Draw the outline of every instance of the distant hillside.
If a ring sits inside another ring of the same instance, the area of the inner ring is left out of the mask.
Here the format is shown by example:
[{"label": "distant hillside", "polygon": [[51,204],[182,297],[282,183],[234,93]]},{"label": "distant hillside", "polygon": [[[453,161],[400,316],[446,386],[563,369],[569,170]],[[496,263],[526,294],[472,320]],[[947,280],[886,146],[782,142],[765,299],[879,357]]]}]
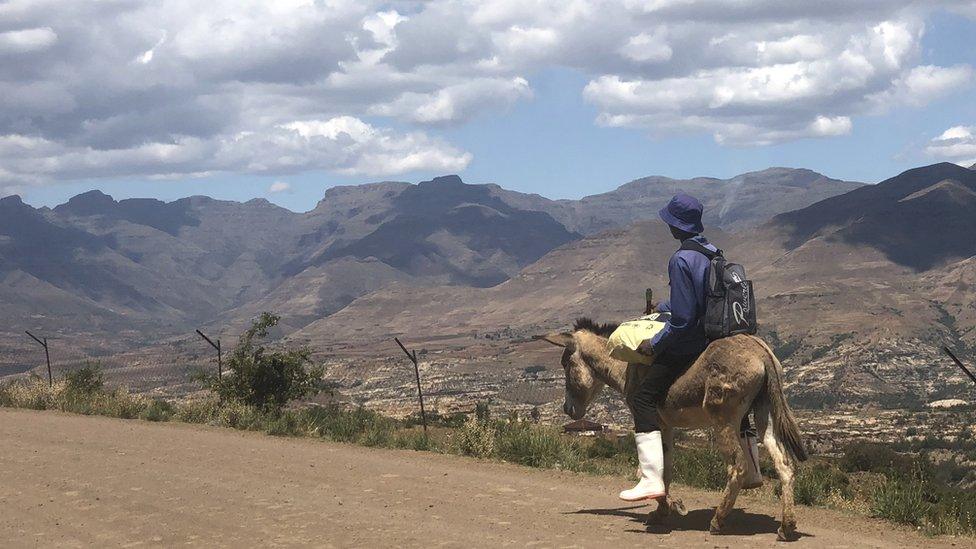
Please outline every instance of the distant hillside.
[{"label": "distant hillside", "polygon": [[761,316],[780,342],[803,365],[798,374],[798,390],[813,402],[837,399],[851,401],[869,395],[875,400],[879,393],[893,400],[922,394],[938,396],[966,381],[942,355],[941,345],[950,344],[963,352],[976,348],[976,316],[972,307],[976,276],[976,243],[971,236],[976,228],[976,172],[947,163],[910,170],[874,186],[866,187],[775,218],[730,250],[750,267],[761,299]]},{"label": "distant hillside", "polygon": [[406,188],[390,200],[390,208],[374,217],[377,225],[373,232],[349,243],[333,245],[314,258],[311,263],[317,265],[340,257],[375,258],[392,267],[415,276],[443,277],[447,281],[475,286],[491,286],[502,282],[555,247],[578,238],[546,213],[516,209],[494,196],[484,186],[464,184],[458,176],[444,176]]},{"label": "distant hillside", "polygon": [[[639,313],[643,306],[644,288],[651,287],[663,293],[667,283],[665,266],[676,245],[663,223],[651,221],[638,223],[626,228],[608,231],[566,244],[552,251],[508,281],[492,288],[439,287],[420,288],[396,284],[358,299],[339,312],[310,324],[291,336],[321,345],[370,341],[398,334],[421,336],[449,334],[481,334],[503,330],[524,330],[541,326],[556,327],[568,325],[578,316],[589,315],[599,318],[620,319]],[[711,235],[722,246],[728,239],[718,231]],[[374,323],[369,319],[384,319]]]},{"label": "distant hillside", "polygon": [[[242,203],[197,196],[170,202],[148,199],[117,200],[96,190],[82,194],[53,209],[32,207],[13,196],[0,201],[0,295],[4,328],[0,328],[1,368],[22,368],[22,353],[29,352],[31,342],[22,342],[24,328],[62,337],[62,352],[81,357],[117,352],[202,328],[219,335],[232,336],[264,309],[282,313],[281,334],[323,321],[358,300],[400,293],[411,299],[425,295],[420,311],[454,294],[468,296],[466,287],[485,288],[487,297],[456,303],[433,322],[493,331],[514,323],[510,315],[521,310],[518,322],[561,322],[563,317],[594,310],[608,314],[626,310],[622,302],[638,298],[648,276],[663,288],[658,262],[666,260],[668,235],[661,232],[658,252],[636,245],[633,252],[644,267],[628,272],[610,240],[589,251],[575,246],[582,233],[593,235],[607,228],[625,231],[635,220],[656,219],[656,212],[678,189],[693,192],[706,203],[706,219],[712,226],[750,227],[778,213],[860,185],[832,180],[810,171],[777,168],[724,180],[702,178],[685,181],[656,177],[633,181],[612,192],[575,201],[557,200],[510,191],[495,185],[468,185],[453,175],[421,183],[387,182],[330,188],[312,211],[297,214],[260,199]],[[401,322],[415,314],[384,306],[382,317],[365,316],[349,319],[344,326],[360,334],[358,322],[373,326]],[[529,295],[530,287],[539,287],[538,296],[512,306],[505,304]],[[580,266],[589,260],[600,264],[591,271]]]},{"label": "distant hillside", "polygon": [[[972,238],[976,223],[976,215],[971,215],[976,205],[976,173],[952,163],[943,163],[907,171],[880,184],[861,188],[845,195],[825,200],[807,208],[777,216],[771,223],[789,233],[788,247],[794,248],[817,236],[828,237],[855,245],[863,245],[882,251],[892,262],[923,271],[950,260],[967,258],[976,253],[976,239]],[[923,238],[928,233],[933,238]]]},{"label": "distant hillside", "polygon": [[577,201],[567,200],[551,201],[536,195],[527,195],[495,188],[495,193],[508,202],[520,208],[546,211],[571,230],[587,235],[613,228],[623,227],[642,220],[656,219],[658,210],[678,191],[685,191],[700,199],[705,204],[705,225],[729,231],[739,231],[761,225],[777,214],[805,207],[823,199],[848,192],[864,185],[859,183],[836,180],[806,169],[771,168],[762,171],[743,174],[730,179],[700,178],[680,180],[656,176],[639,179],[626,184],[611,192],[586,197]]},{"label": "distant hillside", "polygon": [[[156,340],[212,322],[218,328],[235,330],[264,309],[283,312],[286,326],[298,327],[339,310],[354,299],[392,283],[494,285],[505,280],[553,248],[579,237],[542,212],[519,210],[491,195],[486,186],[467,185],[454,175],[415,185],[394,182],[329,189],[316,209],[300,215],[260,199],[242,203],[192,197],[168,203],[151,199],[116,200],[96,190],[82,194],[53,209],[35,209],[14,196],[0,200],[0,295],[6,297],[0,316],[16,340],[25,328],[99,340],[99,345],[127,346],[138,340]],[[120,331],[130,338],[119,340]]]}]

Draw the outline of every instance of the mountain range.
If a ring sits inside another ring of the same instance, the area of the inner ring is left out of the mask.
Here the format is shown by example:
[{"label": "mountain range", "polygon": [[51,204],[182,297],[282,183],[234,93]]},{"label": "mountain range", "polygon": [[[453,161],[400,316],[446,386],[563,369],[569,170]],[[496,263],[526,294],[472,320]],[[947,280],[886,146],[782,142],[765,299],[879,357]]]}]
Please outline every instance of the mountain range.
[{"label": "mountain range", "polygon": [[364,347],[391,336],[518,339],[539,330],[563,328],[578,314],[619,321],[640,311],[645,286],[666,295],[665,264],[675,244],[655,213],[675,191],[684,190],[703,200],[709,237],[746,268],[756,283],[763,333],[790,365],[791,394],[815,406],[837,398],[851,401],[939,394],[958,389],[958,380],[941,361],[939,345],[976,346],[976,315],[971,296],[976,283],[976,215],[976,172],[951,164],[938,164],[906,172],[876,185],[838,181],[807,170],[775,168],[726,180],[645,178],[625,184],[614,191],[577,200],[554,200],[488,185],[468,185],[452,175],[416,184],[389,182],[329,188],[314,210],[297,214],[260,199],[242,203],[192,197],[167,203],[146,199],[115,200],[97,191],[82,194],[55,208],[33,208],[16,197],[0,198],[0,299],[3,303],[2,368],[19,372],[32,343],[20,335],[25,328],[63,337],[62,352],[75,359],[141,348],[199,328],[229,337],[264,309],[284,315],[278,334],[319,349]]},{"label": "mountain range", "polygon": [[[0,200],[0,292],[4,297],[3,319],[13,327],[65,333],[110,330],[146,331],[146,340],[208,322],[243,321],[263,309],[283,310],[296,327],[339,310],[358,297],[393,283],[490,287],[503,282],[556,247],[602,228],[624,226],[636,219],[654,217],[657,206],[680,187],[699,194],[709,207],[709,217],[747,226],[756,207],[772,214],[859,186],[826,178],[805,170],[772,169],[724,181],[701,178],[687,181],[647,178],[629,183],[612,192],[576,201],[555,201],[503,189],[495,185],[466,185],[456,176],[440,177],[417,185],[395,182],[329,188],[314,210],[297,214],[261,199],[240,203],[195,196],[167,203],[152,199],[117,200],[96,190],[84,193],[53,209],[30,207],[14,195]],[[746,208],[734,200],[736,191],[754,197]],[[723,214],[717,203],[730,205]]]},{"label": "mountain range", "polygon": [[682,180],[656,176],[637,179],[610,192],[585,197],[579,200],[546,200],[536,195],[526,195],[497,189],[497,193],[507,201],[524,209],[535,209],[547,212],[570,229],[585,235],[595,234],[604,230],[622,227],[641,220],[656,218],[655,213],[677,192],[684,191],[698,198],[705,207],[704,224],[728,231],[741,231],[761,225],[778,213],[799,209],[823,199],[845,193],[864,185],[860,183],[836,180],[807,169],[771,168],[762,171],[746,173],[726,180],[704,177]]}]

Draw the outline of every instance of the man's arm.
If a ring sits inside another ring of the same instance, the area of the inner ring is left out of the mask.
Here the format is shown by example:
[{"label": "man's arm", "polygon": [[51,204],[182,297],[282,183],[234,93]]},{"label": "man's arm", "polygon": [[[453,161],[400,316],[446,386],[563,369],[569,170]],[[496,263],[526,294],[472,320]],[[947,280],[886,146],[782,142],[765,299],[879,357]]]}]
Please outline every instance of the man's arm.
[{"label": "man's arm", "polygon": [[655,355],[659,355],[665,351],[672,341],[695,326],[697,311],[697,305],[692,277],[687,265],[682,259],[674,255],[669,263],[670,293],[670,301],[668,305],[668,310],[671,314],[670,319],[662,330],[652,338],[651,343]]}]

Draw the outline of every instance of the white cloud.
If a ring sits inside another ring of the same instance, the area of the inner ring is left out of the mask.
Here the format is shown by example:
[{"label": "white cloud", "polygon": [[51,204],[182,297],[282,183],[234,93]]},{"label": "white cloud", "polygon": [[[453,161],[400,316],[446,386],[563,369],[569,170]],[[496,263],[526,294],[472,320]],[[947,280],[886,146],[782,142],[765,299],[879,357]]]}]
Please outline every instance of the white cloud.
[{"label": "white cloud", "polygon": [[850,118],[845,116],[830,117],[822,116],[818,116],[811,124],[810,129],[814,136],[830,136],[845,135],[850,133],[852,129],[852,122]]},{"label": "white cloud", "polygon": [[528,27],[517,24],[493,33],[492,40],[501,55],[540,59],[544,58],[554,50],[559,44],[559,35],[554,28],[534,27]]},{"label": "white cloud", "polygon": [[155,44],[152,48],[148,49],[136,58],[136,61],[142,64],[147,64],[151,62],[155,54],[156,49],[160,48],[164,44],[166,40],[167,36],[165,31],[163,31],[162,36]]},{"label": "white cloud", "polygon": [[[383,0],[256,0],[84,2],[37,1],[6,3],[0,9],[5,24],[0,35],[0,164],[6,171],[0,178],[18,182],[85,177],[141,176],[154,177],[215,172],[288,173],[309,169],[384,175],[414,170],[455,171],[471,162],[471,155],[436,137],[439,126],[461,123],[533,98],[533,79],[553,68],[570,68],[590,80],[580,94],[597,109],[597,124],[645,129],[651,134],[706,133],[727,145],[756,145],[850,133],[858,117],[886,112],[897,106],[919,106],[973,83],[973,69],[967,65],[947,67],[921,64],[921,41],[929,12],[944,8],[972,14],[972,0],[940,0],[924,3],[907,0],[823,0],[819,2],[784,2],[780,0],[433,0],[426,2],[390,2]],[[34,149],[3,153],[22,140],[32,140]]]},{"label": "white cloud", "polygon": [[273,193],[279,193],[287,191],[291,189],[290,183],[283,181],[278,180],[272,183],[269,187],[268,192]]},{"label": "white cloud", "polygon": [[819,37],[806,34],[785,37],[769,41],[756,42],[755,47],[759,60],[765,64],[789,63],[804,60],[814,60],[823,57],[827,51],[826,44]]},{"label": "white cloud", "polygon": [[619,49],[619,53],[626,58],[641,63],[660,63],[670,60],[674,52],[669,45],[661,29],[658,30],[650,34],[643,32],[629,38],[626,44]]},{"label": "white cloud", "polygon": [[488,106],[505,107],[523,98],[531,97],[532,93],[528,81],[520,77],[510,79],[496,78],[483,78],[448,86],[431,93],[406,92],[390,102],[376,105],[370,108],[370,114],[396,117],[419,123],[427,124],[466,121]]},{"label": "white cloud", "polygon": [[946,130],[939,136],[931,140],[925,149],[926,154],[934,158],[951,161],[967,167],[976,165],[976,126],[960,126],[952,127]]},{"label": "white cloud", "polygon": [[53,45],[58,40],[58,35],[49,27],[33,28],[9,31],[0,33],[0,53],[23,53],[44,50]]},{"label": "white cloud", "polygon": [[971,84],[974,78],[973,68],[967,65],[958,65],[950,67],[943,67],[928,65],[914,67],[903,74],[893,82],[891,87],[878,94],[873,95],[869,98],[883,110],[892,106],[903,104],[915,106],[922,106],[951,92]]},{"label": "white cloud", "polygon": [[420,132],[398,133],[372,126],[354,117],[339,117],[327,120],[306,120],[206,139],[182,135],[167,142],[155,142],[115,149],[99,149],[83,146],[70,146],[48,139],[12,134],[0,137],[0,154],[8,174],[0,183],[23,181],[37,183],[46,181],[119,176],[177,177],[203,175],[220,172],[271,174],[296,173],[311,170],[329,170],[344,174],[378,176],[399,174],[416,170],[454,172],[463,170],[471,160],[471,155]]},{"label": "white cloud", "polygon": [[[599,109],[598,123],[611,126],[644,128],[659,136],[677,132],[710,132],[719,143],[731,145],[762,145],[809,137],[826,137],[851,133],[854,116],[883,113],[898,105],[921,106],[972,83],[972,68],[966,65],[947,67],[915,65],[924,26],[915,12],[892,5],[891,13],[869,14],[884,17],[879,23],[859,19],[855,10],[850,21],[825,19],[795,17],[772,21],[731,21],[713,29],[705,23],[675,22],[669,28],[674,53],[669,68],[681,63],[683,55],[698,61],[687,70],[652,74],[605,74],[591,80],[584,90],[584,98]],[[685,3],[656,3],[640,7],[656,11],[689,7]],[[685,41],[683,30],[696,28],[698,45]]]}]

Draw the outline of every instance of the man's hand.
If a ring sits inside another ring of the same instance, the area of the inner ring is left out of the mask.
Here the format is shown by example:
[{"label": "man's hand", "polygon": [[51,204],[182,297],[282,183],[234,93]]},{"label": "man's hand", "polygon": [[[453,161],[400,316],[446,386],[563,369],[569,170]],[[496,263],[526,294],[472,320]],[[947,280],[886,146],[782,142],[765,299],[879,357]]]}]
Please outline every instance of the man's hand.
[{"label": "man's hand", "polygon": [[647,356],[653,356],[654,352],[652,343],[652,339],[646,339],[637,347],[636,351],[641,354]]}]

